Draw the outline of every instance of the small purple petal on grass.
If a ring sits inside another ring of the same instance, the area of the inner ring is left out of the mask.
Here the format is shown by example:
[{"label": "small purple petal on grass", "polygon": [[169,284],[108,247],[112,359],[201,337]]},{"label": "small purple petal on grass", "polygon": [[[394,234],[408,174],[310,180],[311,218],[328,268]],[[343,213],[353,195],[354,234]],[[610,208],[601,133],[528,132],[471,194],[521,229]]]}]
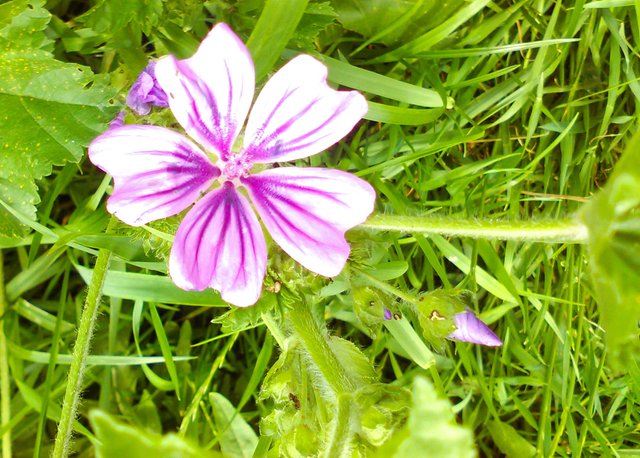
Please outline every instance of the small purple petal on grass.
[{"label": "small purple petal on grass", "polygon": [[488,326],[475,316],[475,314],[468,309],[455,315],[453,319],[457,329],[448,336],[448,338],[460,341],[483,345],[493,347],[497,347],[502,346],[502,342]]},{"label": "small purple petal on grass", "polygon": [[169,96],[169,104],[176,119],[190,136],[209,151],[219,153],[221,159],[226,160],[230,156],[232,147],[249,111],[254,94],[255,74],[252,59],[246,47],[226,24],[218,24],[212,29],[191,58],[177,61],[172,55],[161,59],[156,66],[156,76],[160,85]]},{"label": "small purple petal on grass", "polygon": [[246,198],[236,190],[231,182],[225,182],[222,187],[209,192],[187,213],[176,234],[170,257],[170,274],[176,285],[185,290],[203,290],[209,287],[219,290],[224,300],[240,307],[253,305],[259,299],[266,270],[267,255],[265,239],[259,222]]},{"label": "small purple petal on grass", "polygon": [[107,209],[124,222],[133,226],[138,226],[179,213],[195,202],[200,195],[210,187],[213,182],[220,174],[220,170],[212,164],[204,153],[186,137],[168,129],[154,126],[127,125],[110,129],[92,141],[89,147],[89,157],[92,162],[114,178],[114,191],[107,203]]},{"label": "small purple petal on grass", "polygon": [[247,187],[252,201],[274,241],[290,256],[311,271],[329,277],[337,276],[343,268],[350,252],[350,247],[343,236],[347,230],[365,221],[374,208],[375,192],[369,184],[349,173],[337,170],[314,168],[283,167],[272,169],[241,179],[242,183]]},{"label": "small purple petal on grass", "polygon": [[383,315],[385,320],[391,320],[393,317],[393,315],[390,309],[386,308],[384,308],[384,310]]},{"label": "small purple petal on grass", "polygon": [[368,106],[364,97],[356,91],[336,91],[326,84],[327,67],[317,60],[307,55],[302,55],[293,59],[278,71],[265,85],[254,104],[246,126],[244,141],[245,152],[254,162],[265,163],[289,161],[309,156],[320,152],[331,146],[348,134],[367,112]]},{"label": "small purple petal on grass", "polygon": [[140,74],[132,86],[127,97],[127,104],[137,115],[147,115],[150,111],[152,106],[165,107],[169,106],[166,93],[159,85],[155,76],[155,69],[156,61],[151,61],[147,66]]}]

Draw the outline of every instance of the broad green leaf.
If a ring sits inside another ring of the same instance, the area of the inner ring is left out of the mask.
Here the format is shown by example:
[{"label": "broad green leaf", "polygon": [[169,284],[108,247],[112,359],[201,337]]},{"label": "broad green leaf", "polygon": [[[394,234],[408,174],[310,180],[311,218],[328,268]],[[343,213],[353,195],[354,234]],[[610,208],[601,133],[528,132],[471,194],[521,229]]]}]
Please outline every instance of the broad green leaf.
[{"label": "broad green leaf", "polygon": [[202,449],[186,441],[182,438],[173,433],[162,436],[149,433],[143,430],[116,420],[113,416],[98,410],[93,410],[89,415],[90,422],[98,441],[95,446],[95,450],[97,458],[143,458],[156,457],[179,458],[202,458],[222,456],[221,454]]},{"label": "broad green leaf", "polygon": [[14,0],[0,5],[0,52],[7,49],[20,49],[41,48],[51,42],[43,32],[50,20],[50,13],[43,6],[44,2],[40,0]]},{"label": "broad green leaf", "polygon": [[636,135],[627,148],[606,185],[586,206],[582,215],[589,232],[589,250],[591,275],[603,327],[605,331],[610,356],[617,362],[622,363],[640,349],[638,341],[638,322],[640,318],[640,135]]},{"label": "broad green leaf", "polygon": [[431,383],[423,377],[415,377],[413,388],[413,405],[406,425],[383,445],[377,450],[376,457],[409,457],[428,456],[432,458],[456,458],[475,457],[476,453],[473,446],[473,437],[470,430],[457,424],[455,420],[451,405],[447,400],[440,399]]},{"label": "broad green leaf", "polygon": [[226,457],[249,458],[252,456],[258,442],[256,434],[252,428],[236,410],[234,406],[222,395],[214,392],[209,394],[209,399],[212,406],[213,416],[219,432],[219,439],[221,450]]},{"label": "broad green leaf", "polygon": [[[0,6],[1,11],[13,16],[3,16],[0,32],[0,101],[2,112],[0,119],[0,199],[34,220],[39,198],[35,181],[51,173],[53,166],[78,161],[83,157],[85,147],[91,139],[107,128],[106,124],[116,113],[111,98],[113,94],[103,78],[96,77],[88,68],[55,60],[50,52],[39,48],[49,42],[42,31],[49,19],[40,7],[41,2],[14,1]],[[0,240],[15,239],[24,235],[25,227],[3,207],[0,211]]]}]

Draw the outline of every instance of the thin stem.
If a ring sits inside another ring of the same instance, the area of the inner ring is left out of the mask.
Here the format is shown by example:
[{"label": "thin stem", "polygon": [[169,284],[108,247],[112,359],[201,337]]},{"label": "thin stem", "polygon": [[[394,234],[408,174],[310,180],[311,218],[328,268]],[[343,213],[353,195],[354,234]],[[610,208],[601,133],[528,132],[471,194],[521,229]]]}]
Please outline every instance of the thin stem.
[{"label": "thin stem", "polygon": [[409,293],[407,293],[393,286],[370,275],[364,271],[356,268],[357,273],[362,277],[369,283],[379,289],[387,292],[394,295],[399,298],[407,302],[415,304],[419,303],[418,297]]},{"label": "thin stem", "polygon": [[309,309],[307,304],[303,302],[288,311],[287,316],[295,335],[303,345],[324,378],[331,387],[337,396],[350,393],[355,390],[355,384],[349,376],[346,370],[341,364],[332,350],[327,340],[326,336],[322,331],[314,319]]},{"label": "thin stem", "polygon": [[[101,249],[98,254],[89,286],[73,351],[73,355],[68,377],[56,439],[52,458],[63,458],[68,455],[72,431],[72,423],[76,416],[77,405],[80,397],[85,367],[100,301],[111,254],[109,250]],[[109,233],[114,223],[114,219],[112,218],[105,233]]]},{"label": "thin stem", "polygon": [[469,218],[471,219],[436,216],[408,216],[376,214],[359,227],[379,231],[391,231],[405,233],[419,233],[429,235],[435,234],[453,237],[465,237],[490,240],[511,240],[529,242],[564,243],[586,243],[588,238],[588,231],[586,226],[576,219],[533,221],[512,221]]},{"label": "thin stem", "polygon": [[[3,253],[0,249],[0,378],[1,418],[2,418],[1,425],[4,428],[10,422],[11,414],[10,378],[6,337],[4,333],[4,320],[7,307],[5,294],[4,275]],[[12,453],[11,430],[8,426],[2,437],[2,458],[11,458]]]}]

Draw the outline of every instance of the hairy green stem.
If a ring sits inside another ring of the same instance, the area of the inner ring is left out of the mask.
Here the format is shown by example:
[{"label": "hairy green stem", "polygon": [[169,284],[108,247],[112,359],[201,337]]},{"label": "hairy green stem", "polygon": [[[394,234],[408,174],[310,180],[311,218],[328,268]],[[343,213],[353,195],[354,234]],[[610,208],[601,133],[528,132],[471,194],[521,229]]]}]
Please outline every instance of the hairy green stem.
[{"label": "hairy green stem", "polygon": [[352,405],[353,401],[351,395],[343,395],[338,398],[337,412],[331,433],[324,456],[328,458],[348,456],[351,441],[350,426],[351,419]]},{"label": "hairy green stem", "polygon": [[[111,254],[109,250],[101,249],[98,254],[89,286],[74,347],[62,408],[61,415],[52,456],[54,458],[62,458],[68,456],[72,430],[72,423],[76,416],[77,407],[80,396],[85,367],[100,301]],[[105,231],[109,233],[114,223],[113,218]]]},{"label": "hairy green stem", "polygon": [[309,354],[324,378],[337,395],[352,393],[355,389],[355,384],[339,361],[328,343],[326,334],[322,331],[312,315],[307,303],[302,303],[288,311],[287,316],[295,335],[303,345]]},{"label": "hairy green stem", "polygon": [[[6,337],[4,333],[4,323],[5,314],[7,310],[6,303],[4,280],[4,274],[3,253],[0,249],[0,373],[1,425],[3,428],[11,421],[11,412],[10,378]],[[2,437],[2,458],[12,458],[11,428],[7,428]]]},{"label": "hairy green stem", "polygon": [[359,227],[379,231],[391,231],[405,233],[417,233],[429,235],[435,234],[452,237],[465,237],[490,240],[511,240],[527,242],[565,243],[586,243],[588,238],[588,231],[586,226],[576,219],[533,221],[512,221],[470,218],[469,219],[437,216],[407,216],[380,214],[376,214]]}]

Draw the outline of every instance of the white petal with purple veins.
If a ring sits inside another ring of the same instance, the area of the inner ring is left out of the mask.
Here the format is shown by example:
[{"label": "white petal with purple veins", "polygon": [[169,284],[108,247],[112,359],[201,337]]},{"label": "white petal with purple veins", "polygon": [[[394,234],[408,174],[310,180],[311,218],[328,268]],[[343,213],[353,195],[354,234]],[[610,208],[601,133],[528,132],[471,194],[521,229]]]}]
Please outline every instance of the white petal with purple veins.
[{"label": "white petal with purple veins", "polygon": [[240,180],[248,189],[252,200],[272,238],[294,259],[313,272],[330,277],[338,275],[344,266],[350,252],[350,248],[344,237],[345,231],[365,221],[374,208],[375,192],[368,183],[346,172],[331,169],[286,167],[267,170]]},{"label": "white petal with purple veins", "polygon": [[244,145],[246,153],[253,161],[263,163],[288,161],[309,156],[320,152],[331,146],[348,134],[367,111],[366,99],[360,93],[353,91],[336,91],[326,84],[327,69],[321,62],[307,55],[302,55],[293,59],[278,71],[266,84],[259,95],[251,111],[245,132]]},{"label": "white petal with purple veins", "polygon": [[188,213],[182,222],[176,234],[170,257],[170,274],[176,285],[186,290],[203,290],[209,287],[219,290],[223,299],[228,302],[241,307],[252,305],[256,302],[260,295],[266,270],[266,245],[262,229],[256,216],[246,198],[238,192],[230,182],[226,182],[223,186],[204,196]]},{"label": "white petal with purple veins", "polygon": [[255,74],[251,56],[243,43],[226,24],[217,24],[203,41],[194,56],[188,59],[178,60],[171,55],[159,60],[155,68],[155,75],[161,87],[168,96],[169,105],[177,120],[191,137],[208,150],[219,153],[222,159],[227,158],[238,134],[243,125],[253,99],[255,79]]},{"label": "white petal with purple veins", "polygon": [[468,309],[455,315],[453,319],[457,329],[448,336],[450,339],[493,347],[502,346],[502,342],[488,326],[475,316],[475,314]]},{"label": "white petal with purple veins", "polygon": [[92,162],[114,178],[114,191],[107,203],[107,210],[129,225],[136,226],[177,214],[195,202],[200,195],[207,190],[220,174],[219,170],[195,144],[182,135],[168,129],[152,126],[127,125],[110,129],[95,139],[89,146],[89,157]]}]

